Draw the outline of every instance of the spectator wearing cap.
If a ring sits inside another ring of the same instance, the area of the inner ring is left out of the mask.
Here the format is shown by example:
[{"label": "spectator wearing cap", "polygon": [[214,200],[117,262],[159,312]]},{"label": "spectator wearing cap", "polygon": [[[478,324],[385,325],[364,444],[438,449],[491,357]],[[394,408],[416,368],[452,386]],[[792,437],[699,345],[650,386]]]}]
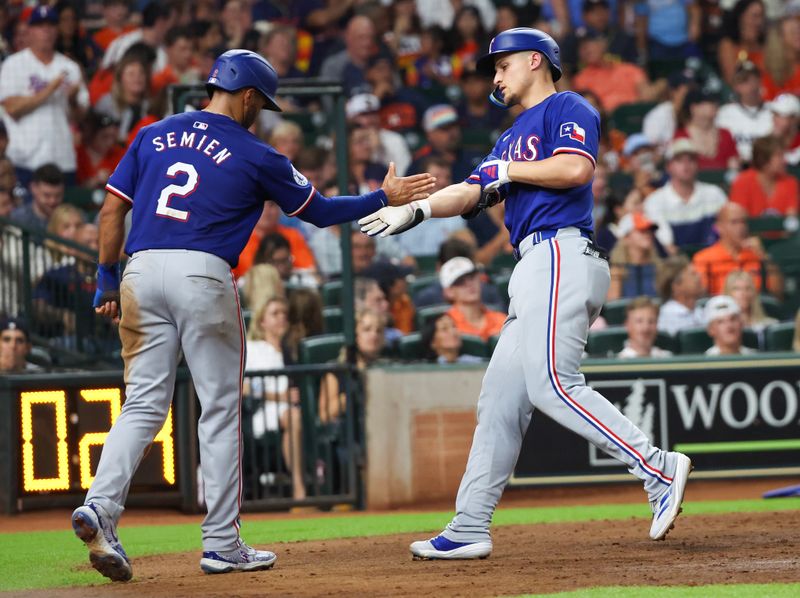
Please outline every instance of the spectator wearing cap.
[{"label": "spectator wearing cap", "polygon": [[608,40],[608,53],[612,60],[636,64],[638,60],[638,53],[634,37],[615,25],[617,21],[612,19],[611,3],[607,0],[583,0],[578,2],[579,6],[572,9],[582,16],[583,23],[576,26],[563,40],[560,45],[561,51],[561,63],[567,74],[572,74],[578,71],[578,50],[579,40],[588,34],[599,34],[605,36]]},{"label": "spectator wearing cap", "polygon": [[716,125],[722,129],[730,131],[734,138],[739,156],[743,162],[749,163],[752,158],[752,147],[754,140],[770,134],[773,128],[771,112],[764,102],[762,93],[761,72],[755,64],[749,61],[744,61],[738,65],[734,76],[733,87],[736,94],[736,101],[721,106],[716,117]]},{"label": "spectator wearing cap", "polygon": [[654,233],[658,226],[640,212],[631,212],[622,217],[617,225],[618,241],[610,254],[611,270],[611,278],[607,300],[657,295],[655,283],[661,260],[658,255],[657,244]]},{"label": "spectator wearing cap", "polygon": [[752,152],[752,166],[741,172],[733,182],[730,193],[730,199],[744,207],[750,218],[772,215],[796,215],[800,206],[800,191],[797,178],[787,173],[784,144],[778,137],[767,136],[754,140]]},{"label": "spectator wearing cap", "polygon": [[624,171],[632,176],[633,182],[633,187],[641,192],[643,197],[646,197],[662,184],[663,174],[659,169],[657,156],[654,145],[644,133],[634,133],[627,138],[623,147]]},{"label": "spectator wearing cap", "polygon": [[411,154],[404,138],[397,132],[382,128],[380,113],[381,104],[379,99],[373,94],[365,93],[355,95],[347,101],[345,110],[348,123],[352,126],[368,130],[378,139],[371,157],[371,161],[388,166],[390,162],[394,162],[398,176],[403,176],[411,163]]},{"label": "spectator wearing cap", "polygon": [[154,96],[158,94],[169,85],[195,83],[200,80],[201,74],[194,68],[192,59],[193,49],[193,40],[189,27],[174,26],[167,31],[164,40],[164,47],[167,58],[167,65],[159,71],[154,71],[151,83],[151,91]]},{"label": "spectator wearing cap", "polygon": [[480,156],[472,152],[468,152],[461,147],[461,133],[458,123],[458,115],[454,107],[448,104],[439,104],[430,107],[425,111],[422,124],[426,135],[427,143],[415,153],[414,160],[408,170],[408,174],[415,174],[422,171],[421,166],[422,160],[431,156],[440,157],[450,165],[451,171],[451,181],[465,180],[480,161]]},{"label": "spectator wearing cap", "polygon": [[676,139],[668,146],[666,154],[666,169],[669,176],[669,181],[646,198],[644,204],[644,213],[651,221],[659,223],[665,222],[669,224],[673,236],[672,240],[659,236],[662,243],[666,245],[673,245],[679,248],[689,246],[708,246],[714,239],[713,223],[717,213],[727,201],[725,193],[718,186],[697,180],[698,166],[697,150],[691,140],[685,138]]},{"label": "spectator wearing cap", "polygon": [[635,3],[635,25],[639,55],[651,61],[671,61],[697,55],[698,50],[695,44],[699,41],[701,29],[701,12],[698,1],[692,0],[641,0]]},{"label": "spectator wearing cap", "polygon": [[[716,219],[716,227],[719,234],[719,240],[709,247],[696,253],[693,258],[693,263],[703,279],[705,286],[712,295],[721,294],[725,281],[730,272],[739,270],[750,273],[759,292],[765,287],[768,292],[781,296],[783,287],[782,277],[777,268],[771,263],[758,238],[748,236],[747,211],[740,205],[729,201],[720,210]],[[762,282],[766,273],[766,285]]]},{"label": "spectator wearing cap", "polygon": [[163,46],[163,41],[167,31],[174,25],[176,17],[175,11],[167,5],[157,2],[149,2],[142,11],[142,26],[117,37],[110,45],[105,53],[101,64],[102,68],[113,72],[115,66],[133,45],[141,42],[150,47],[156,54],[153,70],[158,73],[167,65],[167,56]]},{"label": "spectator wearing cap", "polygon": [[700,326],[704,324],[702,308],[698,306],[698,302],[705,292],[702,279],[690,260],[684,255],[669,256],[663,262],[656,283],[663,302],[658,317],[657,329],[674,336],[681,330]]},{"label": "spectator wearing cap", "polygon": [[720,295],[710,298],[705,307],[705,315],[707,331],[714,342],[713,346],[706,350],[705,354],[711,356],[736,355],[747,355],[756,353],[755,350],[743,345],[743,325],[740,308],[732,297],[725,295]]},{"label": "spectator wearing cap", "polygon": [[473,261],[465,257],[454,257],[442,265],[438,275],[445,299],[453,306],[446,312],[453,320],[457,328],[464,334],[479,336],[486,342],[490,337],[499,333],[506,318],[506,314],[496,311],[492,311],[483,304],[481,298],[481,280],[480,273]]},{"label": "spectator wearing cap", "polygon": [[787,13],[776,26],[771,27],[767,37],[766,51],[764,64],[765,70],[763,81],[766,98],[772,99],[783,93],[791,93],[796,95],[800,93],[800,4],[787,8]]},{"label": "spectator wearing cap", "polygon": [[772,117],[772,135],[780,139],[784,147],[787,164],[796,165],[800,163],[800,101],[794,94],[781,94],[768,104]]},{"label": "spectator wearing cap", "polygon": [[660,103],[648,112],[644,117],[642,131],[662,152],[673,138],[677,127],[678,116],[688,92],[695,85],[696,77],[695,71],[689,68],[673,72],[668,76],[669,95],[668,99]]},{"label": "spectator wearing cap", "polygon": [[325,79],[345,82],[345,93],[350,96],[354,89],[365,86],[366,82],[365,72],[367,67],[368,60],[377,50],[375,26],[368,17],[361,15],[356,15],[348,21],[344,34],[345,49],[328,57],[322,64],[320,70],[320,76]]},{"label": "spectator wearing cap", "polygon": [[84,122],[83,131],[80,144],[76,147],[77,163],[77,184],[90,189],[102,188],[126,151],[118,142],[119,130],[118,123],[110,116],[90,110]]},{"label": "spectator wearing cap", "polygon": [[28,47],[8,57],[0,66],[0,104],[4,109],[3,120],[9,135],[8,155],[17,169],[17,177],[22,185],[27,186],[35,169],[47,163],[55,163],[65,175],[68,182],[74,183],[76,167],[75,151],[72,141],[71,122],[78,122],[89,101],[88,93],[83,83],[80,65],[55,50],[57,16],[55,10],[47,6],[39,6],[33,10],[28,20],[29,29],[27,35]]},{"label": "spectator wearing cap", "polygon": [[617,356],[624,359],[635,358],[659,358],[672,356],[671,352],[655,346],[658,330],[657,324],[659,316],[659,307],[650,297],[636,297],[626,307],[625,329],[628,335],[623,348]]},{"label": "spectator wearing cap", "polygon": [[592,91],[599,99],[604,110],[609,113],[621,105],[631,103],[656,100],[664,90],[663,82],[651,84],[644,70],[633,63],[612,61],[607,55],[608,41],[602,33],[587,32],[579,41],[578,48],[579,61],[583,66],[573,79],[573,84],[576,89],[584,89]]},{"label": "spectator wearing cap", "polygon": [[489,146],[491,134],[501,128],[506,116],[506,112],[487,100],[492,88],[491,80],[484,75],[473,69],[466,69],[462,76],[461,83],[462,96],[457,106],[459,124],[463,130],[480,131],[486,131],[486,142]]},{"label": "spectator wearing cap", "polygon": [[727,83],[732,85],[737,63],[743,60],[748,60],[760,67],[764,66],[765,42],[767,24],[763,0],[738,0],[731,9],[724,14],[722,29],[725,33],[717,46],[717,61],[723,80]]},{"label": "spectator wearing cap", "polygon": [[32,201],[24,204],[15,209],[11,216],[12,220],[36,231],[43,232],[47,230],[48,221],[55,210],[63,202],[65,187],[64,175],[56,164],[45,164],[34,171],[30,185]]},{"label": "spectator wearing cap", "polygon": [[740,162],[735,140],[729,130],[717,126],[716,121],[720,102],[718,94],[705,92],[701,90],[691,90],[686,97],[679,118],[681,126],[675,134],[675,138],[687,138],[691,139],[697,152],[698,166],[699,170],[738,170]]},{"label": "spectator wearing cap", "polygon": [[27,328],[21,320],[14,318],[9,318],[0,324],[0,373],[15,373],[37,371],[42,369],[40,367],[28,362],[26,358],[32,349],[32,345]]}]

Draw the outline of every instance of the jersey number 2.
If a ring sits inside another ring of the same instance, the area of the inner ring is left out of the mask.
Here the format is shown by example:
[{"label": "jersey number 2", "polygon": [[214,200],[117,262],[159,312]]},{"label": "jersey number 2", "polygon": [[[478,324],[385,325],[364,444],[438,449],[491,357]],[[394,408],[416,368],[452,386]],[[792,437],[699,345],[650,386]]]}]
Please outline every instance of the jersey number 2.
[{"label": "jersey number 2", "polygon": [[188,220],[190,212],[173,208],[169,206],[169,200],[173,197],[185,198],[190,195],[196,190],[199,183],[199,176],[194,166],[190,164],[181,162],[176,162],[167,169],[167,177],[174,178],[181,173],[188,175],[187,180],[183,185],[172,184],[165,187],[160,194],[157,205],[156,213],[161,216],[184,222]]}]

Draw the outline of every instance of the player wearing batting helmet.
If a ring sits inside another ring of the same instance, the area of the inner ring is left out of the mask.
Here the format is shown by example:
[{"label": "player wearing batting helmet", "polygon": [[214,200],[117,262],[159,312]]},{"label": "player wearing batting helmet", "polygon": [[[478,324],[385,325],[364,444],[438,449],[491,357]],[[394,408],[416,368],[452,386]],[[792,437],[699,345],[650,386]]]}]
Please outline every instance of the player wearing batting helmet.
[{"label": "player wearing batting helmet", "polygon": [[[169,414],[180,352],[186,358],[203,412],[198,425],[201,465],[208,513],[202,524],[202,570],[211,573],[272,568],[277,556],[271,552],[248,547],[238,534],[242,481],[241,397],[245,342],[237,289],[232,272],[267,199],[276,202],[285,213],[321,227],[353,220],[382,208],[426,197],[435,182],[428,173],[398,179],[391,164],[381,189],[359,196],[325,197],[287,159],[248,131],[262,109],[281,110],[274,99],[279,81],[273,67],[262,57],[246,50],[231,50],[218,57],[206,82],[211,104],[202,111],[177,114],[141,129],[106,185],[107,193],[100,215],[100,260],[94,304],[96,312],[115,319],[121,310],[120,330],[127,388],[125,405],[105,441],[95,478],[84,502],[71,516],[75,533],[87,545],[93,567],[116,582],[131,579],[133,569],[115,531],[132,478],[143,455]],[[124,250],[130,257],[121,282],[119,258],[125,234],[125,216],[132,209],[132,224]]]},{"label": "player wearing batting helmet", "polygon": [[385,235],[400,233],[430,218],[472,213],[499,201],[505,201],[505,221],[518,260],[509,287],[510,311],[484,378],[478,405],[478,422],[469,459],[457,497],[455,517],[438,537],[410,544],[413,557],[420,559],[467,559],[488,557],[492,549],[490,526],[492,515],[513,469],[534,409],[541,411],[626,465],[631,473],[642,480],[654,511],[649,536],[656,541],[665,537],[679,514],[691,463],[685,455],[656,448],[644,434],[601,395],[587,386],[579,367],[590,325],[599,314],[611,280],[606,255],[593,243],[592,198],[591,184],[597,157],[601,122],[596,109],[574,92],[557,92],[554,83],[562,76],[558,45],[548,34],[532,28],[515,28],[496,35],[478,66],[493,73],[495,89],[490,100],[505,106],[519,105],[524,109],[509,129],[500,135],[491,152],[466,180],[436,192],[430,198],[399,207],[384,208],[360,221],[363,232]]}]

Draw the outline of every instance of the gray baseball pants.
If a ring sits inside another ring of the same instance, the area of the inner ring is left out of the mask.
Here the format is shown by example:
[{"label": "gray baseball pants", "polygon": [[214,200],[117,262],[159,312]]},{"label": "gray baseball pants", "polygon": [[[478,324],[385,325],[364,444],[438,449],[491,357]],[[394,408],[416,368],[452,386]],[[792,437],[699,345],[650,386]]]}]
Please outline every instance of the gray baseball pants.
[{"label": "gray baseball pants", "polygon": [[576,229],[561,229],[556,237],[533,245],[529,236],[520,246],[522,257],[513,271],[509,286],[510,302],[509,317],[504,326],[484,378],[477,409],[478,421],[468,462],[457,496],[455,516],[442,535],[456,543],[490,540],[489,528],[493,513],[517,461],[523,439],[535,408],[540,410],[554,420],[628,466],[629,471],[643,481],[646,492],[654,499],[667,490],[676,467],[673,456],[651,444],[648,438],[604,397],[587,386],[579,368],[590,325],[599,314],[610,283],[609,264],[602,258],[586,254],[588,242]]},{"label": "gray baseball pants", "polygon": [[125,269],[120,288],[122,313],[120,332],[125,370],[126,398],[120,414],[106,439],[94,481],[84,502],[100,504],[117,522],[123,510],[131,480],[146,450],[164,423],[172,400],[180,351],[185,355],[202,409],[198,430],[201,465],[208,513],[202,524],[203,548],[209,551],[223,551],[235,548],[239,534],[239,514],[242,484],[241,465],[241,388],[245,351],[244,329],[235,285],[229,265],[220,258],[204,252],[181,250],[149,250],[135,253]]}]

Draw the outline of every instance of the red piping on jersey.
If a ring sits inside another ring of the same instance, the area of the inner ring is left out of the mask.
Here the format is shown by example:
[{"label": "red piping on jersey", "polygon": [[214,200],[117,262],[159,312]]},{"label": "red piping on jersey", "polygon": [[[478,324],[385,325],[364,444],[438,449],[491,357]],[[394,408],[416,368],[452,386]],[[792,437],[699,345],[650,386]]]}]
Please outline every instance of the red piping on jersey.
[{"label": "red piping on jersey", "polygon": [[308,205],[316,192],[316,189],[312,186],[309,194],[306,200],[302,203],[298,209],[292,212],[286,215],[292,217],[299,215]]},{"label": "red piping on jersey", "polygon": [[118,197],[128,202],[129,203],[133,203],[133,200],[121,191],[115,188],[109,184],[106,184],[105,188],[109,192]]},{"label": "red piping on jersey", "polygon": [[593,166],[596,167],[596,161],[594,157],[590,153],[583,150],[577,148],[567,147],[560,147],[555,149],[551,154],[554,155],[561,153],[575,153],[583,156],[587,158],[591,161]]}]

